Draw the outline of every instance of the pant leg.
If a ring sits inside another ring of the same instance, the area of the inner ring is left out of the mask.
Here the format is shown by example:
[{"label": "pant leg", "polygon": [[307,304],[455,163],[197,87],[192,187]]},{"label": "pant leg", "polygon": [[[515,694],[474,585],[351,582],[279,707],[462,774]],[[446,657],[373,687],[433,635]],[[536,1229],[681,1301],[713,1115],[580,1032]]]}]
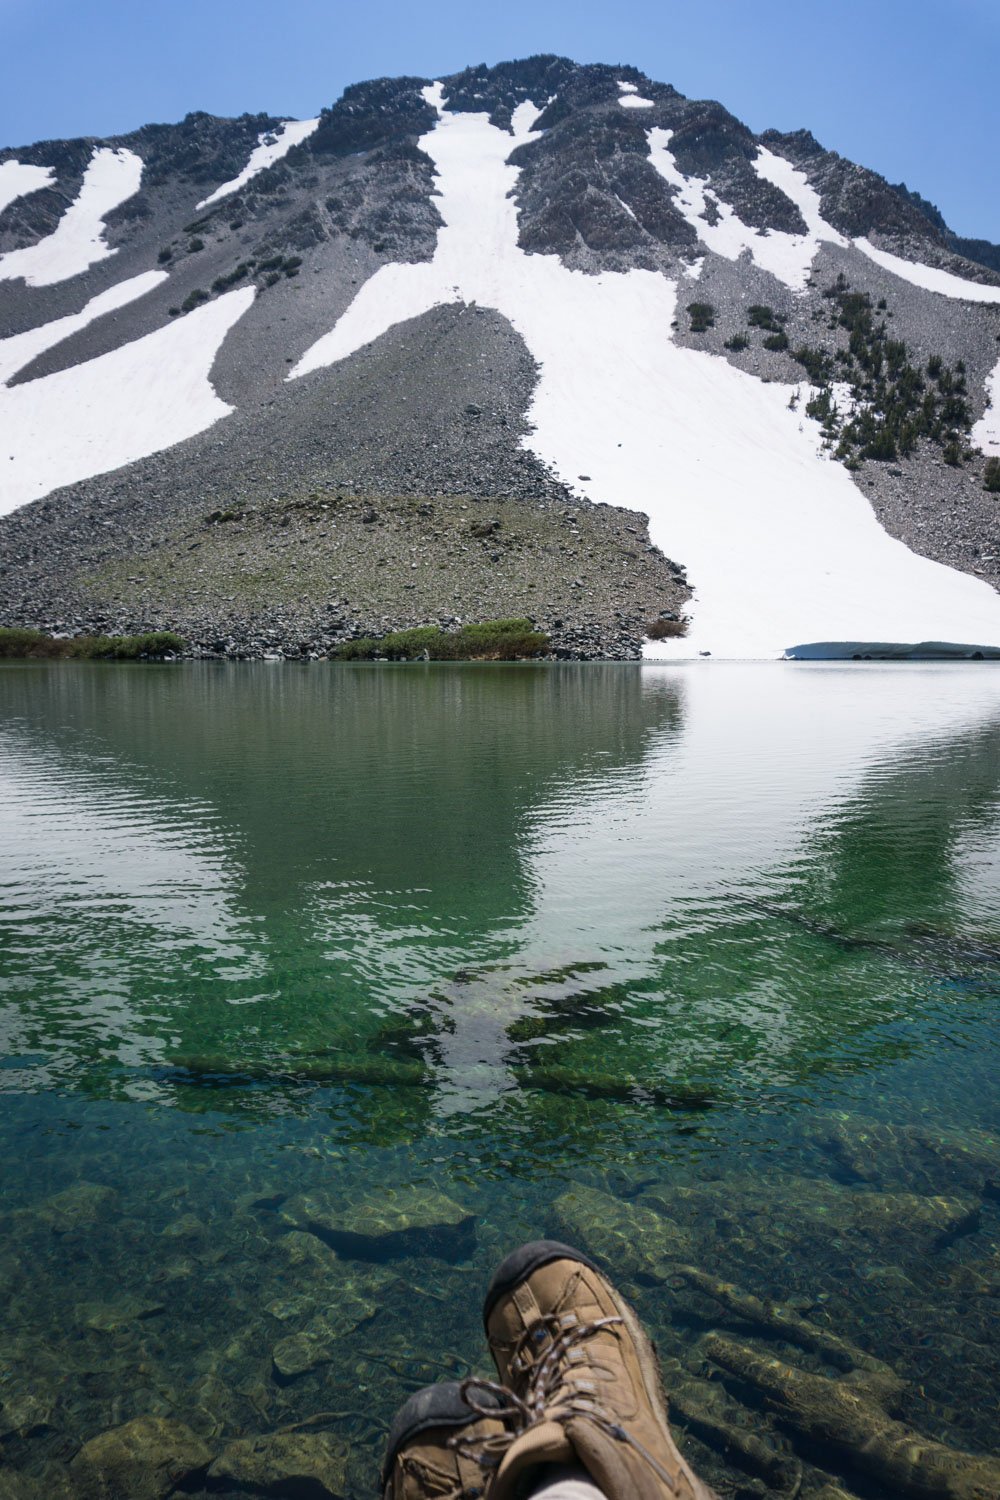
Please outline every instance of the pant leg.
[{"label": "pant leg", "polygon": [[530,1500],[606,1500],[604,1494],[595,1484],[585,1469],[580,1466],[545,1465],[539,1469],[537,1485],[530,1491]]}]

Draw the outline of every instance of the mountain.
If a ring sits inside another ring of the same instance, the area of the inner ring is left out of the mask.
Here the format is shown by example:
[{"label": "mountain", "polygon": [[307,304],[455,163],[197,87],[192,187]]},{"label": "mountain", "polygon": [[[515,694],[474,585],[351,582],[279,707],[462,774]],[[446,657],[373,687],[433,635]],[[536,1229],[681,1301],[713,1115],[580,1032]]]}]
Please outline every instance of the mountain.
[{"label": "mountain", "polygon": [[348,636],[414,624],[527,613],[565,656],[775,656],[796,647],[846,656],[930,641],[991,651],[1000,644],[1000,392],[1000,247],[957,237],[925,198],[825,149],[807,132],[754,134],[719,103],[693,100],[627,66],[583,65],[546,55],[433,80],[410,77],[356,84],[313,121],[197,115],[114,139],[46,142],[0,152],[0,620],[64,631],[176,628],[203,654],[309,656]]}]

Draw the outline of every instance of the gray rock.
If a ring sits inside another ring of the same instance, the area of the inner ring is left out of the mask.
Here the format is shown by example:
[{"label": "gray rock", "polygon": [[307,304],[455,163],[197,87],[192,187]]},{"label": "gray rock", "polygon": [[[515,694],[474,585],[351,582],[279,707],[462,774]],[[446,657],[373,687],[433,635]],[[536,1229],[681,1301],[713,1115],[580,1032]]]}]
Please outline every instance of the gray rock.
[{"label": "gray rock", "polygon": [[164,1417],[137,1417],[124,1425],[99,1434],[83,1445],[70,1466],[73,1482],[83,1500],[161,1500],[184,1483],[189,1483],[207,1470],[213,1456],[211,1448],[183,1423]]},{"label": "gray rock", "polygon": [[469,1253],[474,1242],[475,1216],[434,1187],[406,1186],[382,1189],[377,1195],[352,1201],[339,1200],[324,1191],[299,1195],[285,1202],[280,1213],[287,1223],[309,1230],[340,1253],[365,1259],[427,1253],[450,1259]]},{"label": "gray rock", "polygon": [[230,1485],[254,1494],[284,1498],[294,1496],[299,1500],[338,1500],[346,1494],[346,1447],[327,1434],[302,1433],[281,1433],[235,1441],[227,1445],[209,1470],[209,1481],[219,1486]]}]

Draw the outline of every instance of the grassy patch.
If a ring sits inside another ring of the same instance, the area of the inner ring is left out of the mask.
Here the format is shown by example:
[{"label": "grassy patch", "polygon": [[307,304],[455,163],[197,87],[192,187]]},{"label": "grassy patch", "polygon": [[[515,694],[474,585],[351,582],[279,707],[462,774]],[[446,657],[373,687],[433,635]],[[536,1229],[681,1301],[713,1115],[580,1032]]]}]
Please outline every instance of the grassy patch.
[{"label": "grassy patch", "polygon": [[159,660],[182,651],[185,643],[181,637],[171,632],[157,632],[126,636],[101,636],[54,637],[38,630],[18,628],[0,628],[0,659],[15,660],[64,659],[87,660]]},{"label": "grassy patch", "polygon": [[380,638],[366,637],[342,643],[333,654],[333,659],[347,661],[382,659],[405,661],[421,659],[438,660],[512,660],[539,655],[549,649],[549,638],[543,633],[535,630],[530,619],[515,618],[486,621],[464,626],[457,631],[444,631],[433,625],[390,633]]}]

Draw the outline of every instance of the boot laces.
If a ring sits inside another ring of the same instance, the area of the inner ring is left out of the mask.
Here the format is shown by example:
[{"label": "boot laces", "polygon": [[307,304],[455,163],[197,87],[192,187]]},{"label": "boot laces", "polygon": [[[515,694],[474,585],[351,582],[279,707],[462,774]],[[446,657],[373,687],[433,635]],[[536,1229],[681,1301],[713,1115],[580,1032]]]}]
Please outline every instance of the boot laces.
[{"label": "boot laces", "polygon": [[[615,1315],[582,1322],[572,1314],[551,1314],[533,1323],[519,1338],[511,1359],[511,1370],[529,1372],[523,1397],[508,1386],[474,1377],[464,1380],[460,1393],[471,1410],[504,1423],[504,1431],[476,1437],[454,1436],[448,1445],[486,1469],[495,1469],[515,1441],[544,1422],[554,1422],[564,1427],[577,1418],[588,1421],[609,1437],[632,1447],[672,1492],[676,1492],[676,1480],[598,1397],[597,1382],[617,1382],[619,1374],[586,1354],[581,1345],[605,1329],[623,1324],[624,1318]],[[586,1379],[574,1379],[576,1365],[586,1365]],[[491,1406],[477,1398],[477,1391],[494,1399]]]}]

